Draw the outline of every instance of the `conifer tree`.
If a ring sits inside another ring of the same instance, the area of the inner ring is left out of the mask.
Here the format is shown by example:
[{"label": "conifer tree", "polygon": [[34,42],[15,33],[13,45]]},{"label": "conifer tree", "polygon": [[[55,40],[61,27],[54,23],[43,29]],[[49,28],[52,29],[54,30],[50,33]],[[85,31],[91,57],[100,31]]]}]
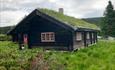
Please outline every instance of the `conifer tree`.
[{"label": "conifer tree", "polygon": [[111,36],[115,37],[115,11],[111,1],[109,1],[105,11],[104,14],[104,16],[102,21],[102,25],[101,29],[102,27],[102,32],[104,36],[109,37],[107,36]]}]

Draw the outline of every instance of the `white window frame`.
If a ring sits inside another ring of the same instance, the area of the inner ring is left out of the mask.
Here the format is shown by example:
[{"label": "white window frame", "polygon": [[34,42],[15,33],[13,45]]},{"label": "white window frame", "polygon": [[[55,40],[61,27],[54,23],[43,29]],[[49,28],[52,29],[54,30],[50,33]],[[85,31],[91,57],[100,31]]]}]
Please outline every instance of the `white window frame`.
[{"label": "white window frame", "polygon": [[90,33],[88,31],[86,34],[86,38],[89,39],[90,39]]},{"label": "white window frame", "polygon": [[81,41],[82,39],[82,33],[81,32],[77,32],[76,35],[76,39],[77,41]]},{"label": "white window frame", "polygon": [[92,33],[92,39],[94,39],[94,33]]},{"label": "white window frame", "polygon": [[55,42],[55,33],[53,32],[42,32],[41,35],[41,42]]}]

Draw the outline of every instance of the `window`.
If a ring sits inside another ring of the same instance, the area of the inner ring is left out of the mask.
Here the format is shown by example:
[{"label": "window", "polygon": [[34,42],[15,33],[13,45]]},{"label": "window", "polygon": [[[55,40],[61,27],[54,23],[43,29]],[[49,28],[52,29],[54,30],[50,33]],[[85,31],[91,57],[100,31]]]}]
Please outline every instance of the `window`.
[{"label": "window", "polygon": [[55,42],[55,33],[53,32],[45,32],[41,33],[41,42]]},{"label": "window", "polygon": [[92,40],[94,37],[94,33],[92,33]]},{"label": "window", "polygon": [[82,40],[82,33],[81,32],[77,32],[76,35],[76,40],[78,41]]},{"label": "window", "polygon": [[90,35],[88,31],[87,35],[87,39],[90,39]]}]

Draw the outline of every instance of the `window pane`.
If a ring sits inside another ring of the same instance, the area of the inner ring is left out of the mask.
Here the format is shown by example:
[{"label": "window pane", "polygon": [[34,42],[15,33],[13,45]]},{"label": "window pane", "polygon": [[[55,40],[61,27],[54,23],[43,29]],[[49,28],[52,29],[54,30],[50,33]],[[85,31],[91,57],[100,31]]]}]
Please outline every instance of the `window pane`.
[{"label": "window pane", "polygon": [[92,32],[92,38],[94,38],[94,34]]},{"label": "window pane", "polygon": [[89,33],[87,33],[87,39],[90,39]]},{"label": "window pane", "polygon": [[51,40],[48,38],[50,38],[48,33],[47,35],[46,33],[46,40]]},{"label": "window pane", "polygon": [[41,33],[41,41],[44,42],[54,42],[55,40],[55,34],[52,32],[43,32],[45,33]]},{"label": "window pane", "polygon": [[51,40],[54,40],[54,34],[53,33],[51,34],[50,35]]},{"label": "window pane", "polygon": [[45,40],[45,34],[42,34],[41,38],[42,36],[42,40]]},{"label": "window pane", "polygon": [[81,32],[77,32],[76,36],[77,35],[76,39],[77,38],[76,40],[82,40],[82,33]]}]

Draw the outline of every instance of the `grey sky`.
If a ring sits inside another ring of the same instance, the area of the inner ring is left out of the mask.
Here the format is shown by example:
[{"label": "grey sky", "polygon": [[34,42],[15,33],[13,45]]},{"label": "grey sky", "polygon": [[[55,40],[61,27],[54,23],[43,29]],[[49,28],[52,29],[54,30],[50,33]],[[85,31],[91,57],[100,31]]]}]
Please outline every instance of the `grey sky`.
[{"label": "grey sky", "polygon": [[[24,16],[28,14],[33,10],[36,8],[45,8],[52,9],[57,11],[59,7],[60,8],[64,8],[64,14],[78,18],[96,17],[104,16],[103,15],[103,10],[104,12],[106,5],[107,7],[108,0],[0,0],[0,26],[5,26],[14,25],[18,23]],[[111,0],[114,6],[115,6],[115,0]]]}]

